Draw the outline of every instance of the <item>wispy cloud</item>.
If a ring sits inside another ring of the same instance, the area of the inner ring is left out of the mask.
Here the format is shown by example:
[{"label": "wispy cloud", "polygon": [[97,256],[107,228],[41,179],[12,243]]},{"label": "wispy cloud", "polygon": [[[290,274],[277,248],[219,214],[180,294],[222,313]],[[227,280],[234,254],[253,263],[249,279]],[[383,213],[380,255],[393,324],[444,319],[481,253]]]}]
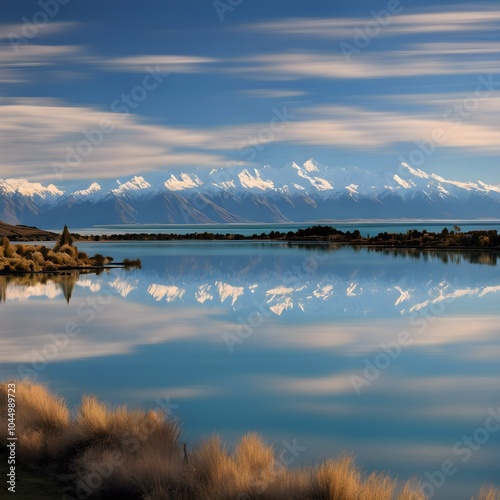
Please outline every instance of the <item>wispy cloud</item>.
[{"label": "wispy cloud", "polygon": [[415,55],[421,55],[438,54],[442,55],[485,54],[496,54],[500,53],[500,42],[470,42],[466,43],[456,42],[430,42],[415,45],[412,52]]},{"label": "wispy cloud", "polygon": [[114,128],[112,132],[105,134],[101,142],[88,157],[83,157],[80,164],[64,170],[65,178],[100,178],[126,174],[146,169],[159,168],[168,165],[182,165],[219,166],[224,163],[224,157],[208,151],[212,136],[204,131],[144,124],[134,115],[109,112],[86,107],[66,106],[62,103],[43,99],[7,99],[0,102],[0,148],[2,152],[0,160],[0,178],[16,176],[37,179],[55,179],[54,162],[66,165],[65,160],[70,150],[75,151],[81,141],[88,141],[86,134],[92,133],[104,122],[112,124]]},{"label": "wispy cloud", "polygon": [[107,66],[108,70],[131,72],[144,72],[146,67],[150,66],[155,67],[159,66],[163,73],[198,73],[203,72],[207,65],[217,62],[217,59],[212,58],[182,55],[146,55],[127,57],[108,59],[95,59],[98,64]]},{"label": "wispy cloud", "polygon": [[30,44],[20,45],[15,52],[7,43],[0,45],[0,83],[28,82],[32,80],[33,76],[30,69],[64,64],[77,58],[82,55],[82,48],[78,46],[66,45],[42,45]]},{"label": "wispy cloud", "polygon": [[[69,22],[57,22],[53,21],[40,26],[36,34],[33,34],[33,39],[41,39],[39,38],[59,34],[73,29],[81,23]],[[0,41],[5,41],[17,43],[24,36],[23,34],[26,29],[26,25],[22,23],[17,23],[13,24],[0,24]]]},{"label": "wispy cloud", "polygon": [[[118,176],[145,170],[170,166],[202,167],[209,168],[226,166],[229,162],[242,162],[241,148],[256,143],[268,143],[365,149],[382,149],[419,140],[429,140],[434,130],[441,130],[447,139],[435,146],[492,155],[500,150],[500,132],[497,125],[500,97],[490,97],[473,115],[459,124],[444,115],[436,104],[418,112],[399,112],[350,106],[320,105],[292,110],[297,116],[278,132],[259,140],[258,133],[270,123],[246,123],[205,128],[176,127],[146,123],[135,115],[115,113],[88,107],[68,106],[61,102],[44,99],[0,99],[0,178],[16,176],[55,181],[54,161],[64,164],[68,151],[77,149],[79,142],[88,138],[85,134],[97,128],[103,120],[113,124],[114,131],[104,135],[102,143],[96,146],[89,157],[84,157],[79,165],[65,170],[66,178],[98,178]],[[453,100],[445,101],[446,106],[451,107]]]},{"label": "wispy cloud", "polygon": [[300,91],[289,90],[275,89],[249,89],[240,91],[240,95],[248,97],[260,98],[267,99],[276,99],[298,97],[304,96],[309,94],[308,92]]},{"label": "wispy cloud", "polygon": [[[500,10],[482,9],[480,4],[477,9],[446,12],[436,12],[393,15],[390,20],[380,31],[380,36],[393,36],[438,33],[459,33],[476,31],[481,32],[498,30],[498,24],[500,20]],[[356,29],[364,26],[368,23],[373,23],[376,18],[367,16],[354,18],[290,18],[273,21],[247,25],[247,29],[271,34],[296,35],[320,38],[342,39],[352,37]]]},{"label": "wispy cloud", "polygon": [[[266,54],[241,59],[240,64],[227,70],[253,79],[272,80],[290,80],[319,78],[328,79],[371,79],[401,77],[405,78],[410,77],[437,75],[498,74],[500,70],[497,57],[486,57],[478,59],[476,54],[491,54],[492,45],[475,47],[475,52],[466,51],[462,43],[446,45],[446,52],[436,52],[431,45],[425,49],[421,46],[395,51],[383,51],[360,54],[354,59],[349,61],[341,55],[313,52],[297,52]],[[461,58],[442,57],[450,54],[461,54]],[[468,53],[471,57],[465,58]]]}]

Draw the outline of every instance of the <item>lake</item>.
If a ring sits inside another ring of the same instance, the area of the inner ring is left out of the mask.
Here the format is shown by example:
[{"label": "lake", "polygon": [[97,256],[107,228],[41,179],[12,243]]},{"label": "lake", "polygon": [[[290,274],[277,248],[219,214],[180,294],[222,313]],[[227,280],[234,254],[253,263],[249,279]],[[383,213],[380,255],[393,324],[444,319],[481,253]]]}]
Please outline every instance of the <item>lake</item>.
[{"label": "lake", "polygon": [[[91,253],[142,259],[142,270],[113,269],[98,275],[84,274],[49,279],[0,277],[1,378],[33,375],[76,406],[83,393],[94,393],[113,404],[139,405],[146,408],[167,407],[182,423],[184,440],[191,447],[215,431],[230,443],[247,431],[257,430],[279,451],[292,449],[290,467],[315,464],[342,451],[353,452],[365,470],[383,470],[403,480],[415,476],[435,490],[434,499],[470,498],[485,481],[500,483],[500,426],[495,426],[495,417],[500,421],[500,275],[496,254],[403,250],[397,251],[266,242],[118,242],[114,243],[80,243],[81,250]],[[453,470],[438,489],[435,484],[445,461],[453,461]],[[73,333],[71,338],[61,334],[66,330]]]}]

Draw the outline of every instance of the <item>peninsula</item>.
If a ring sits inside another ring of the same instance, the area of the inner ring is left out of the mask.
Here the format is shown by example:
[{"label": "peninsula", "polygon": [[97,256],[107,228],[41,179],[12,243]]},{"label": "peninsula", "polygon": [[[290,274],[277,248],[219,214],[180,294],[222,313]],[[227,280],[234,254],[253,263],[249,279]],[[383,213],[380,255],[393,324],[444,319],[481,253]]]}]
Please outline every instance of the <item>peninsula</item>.
[{"label": "peninsula", "polygon": [[97,254],[91,257],[85,253],[79,251],[77,247],[73,245],[73,239],[66,225],[54,247],[50,248],[42,245],[24,244],[12,244],[7,236],[1,236],[0,243],[0,275],[40,273],[58,273],[76,270],[87,272],[95,272],[110,267],[141,267],[141,261],[125,259],[123,262],[112,264],[114,257]]}]

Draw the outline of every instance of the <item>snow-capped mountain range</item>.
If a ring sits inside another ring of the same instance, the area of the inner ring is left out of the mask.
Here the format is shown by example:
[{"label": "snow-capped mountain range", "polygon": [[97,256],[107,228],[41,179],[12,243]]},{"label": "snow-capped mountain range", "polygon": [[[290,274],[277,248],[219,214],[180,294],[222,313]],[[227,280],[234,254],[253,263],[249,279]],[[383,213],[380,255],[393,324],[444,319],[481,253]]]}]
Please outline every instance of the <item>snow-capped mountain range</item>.
[{"label": "snow-capped mountain range", "polygon": [[199,168],[188,173],[181,170],[155,171],[113,180],[94,181],[78,184],[67,182],[45,185],[23,179],[0,179],[0,220],[15,224],[35,224],[47,227],[57,227],[63,224],[69,224],[74,227],[118,223],[198,223],[299,222],[353,218],[500,218],[500,185],[487,184],[481,181],[467,182],[445,179],[437,174],[430,174],[404,163],[393,169],[376,173],[354,167],[347,168],[323,166],[311,159],[300,165],[293,162],[281,168],[266,166],[256,170],[241,166],[209,170]]}]

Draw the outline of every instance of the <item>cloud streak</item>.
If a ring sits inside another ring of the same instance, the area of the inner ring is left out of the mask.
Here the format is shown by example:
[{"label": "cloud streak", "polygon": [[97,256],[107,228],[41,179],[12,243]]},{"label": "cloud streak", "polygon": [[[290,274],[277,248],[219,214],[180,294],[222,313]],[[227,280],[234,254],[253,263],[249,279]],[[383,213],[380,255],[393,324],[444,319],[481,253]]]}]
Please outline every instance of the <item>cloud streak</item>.
[{"label": "cloud streak", "polygon": [[[225,70],[231,73],[247,77],[251,79],[272,80],[325,79],[374,79],[399,77],[404,78],[438,75],[499,74],[500,70],[497,58],[490,55],[499,51],[497,44],[479,44],[468,49],[461,43],[454,44],[450,43],[438,50],[433,46],[414,46],[404,50],[381,51],[358,55],[349,61],[342,55],[314,52],[297,52],[266,54],[241,59],[239,65]],[[478,54],[491,56],[477,59]],[[451,55],[462,55],[462,57],[444,57]]]},{"label": "cloud streak", "polygon": [[159,67],[162,73],[199,73],[204,71],[207,65],[215,63],[219,60],[214,58],[180,55],[160,55],[147,55],[107,59],[96,59],[97,63],[104,66],[109,70],[113,71],[134,72],[143,73],[148,66]]},{"label": "cloud streak", "polygon": [[[479,5],[477,9],[446,12],[436,12],[392,15],[389,24],[381,29],[380,35],[385,37],[437,33],[446,33],[481,32],[498,30],[498,24],[500,20],[500,10],[482,9]],[[246,26],[246,30],[262,32],[269,34],[302,36],[316,38],[339,39],[351,38],[355,33],[356,29],[375,22],[375,16],[369,17],[345,18],[288,18],[275,21],[251,24]]]},{"label": "cloud streak", "polygon": [[75,150],[103,120],[113,124],[114,128],[80,165],[66,169],[66,179],[107,178],[170,166],[202,167],[209,168],[226,166],[228,162],[243,162],[242,150],[254,144],[294,144],[348,148],[381,149],[418,140],[429,140],[433,131],[440,130],[447,137],[438,147],[490,154],[500,151],[500,132],[497,126],[497,113],[500,108],[500,97],[490,97],[469,119],[458,124],[435,109],[417,112],[393,112],[350,106],[315,106],[294,110],[297,117],[272,136],[258,139],[258,134],[268,123],[249,123],[206,128],[175,127],[149,124],[131,114],[114,113],[93,108],[70,106],[58,101],[43,99],[0,99],[0,146],[2,153],[0,160],[0,178],[25,177],[35,180],[55,180],[54,162],[65,163],[69,150]]},{"label": "cloud streak", "polygon": [[64,45],[41,45],[31,44],[21,45],[15,52],[7,43],[0,45],[0,83],[13,83],[30,82],[33,78],[32,70],[37,68],[48,67],[55,67],[66,63],[75,59],[81,59],[82,53],[82,48],[78,46]]}]

